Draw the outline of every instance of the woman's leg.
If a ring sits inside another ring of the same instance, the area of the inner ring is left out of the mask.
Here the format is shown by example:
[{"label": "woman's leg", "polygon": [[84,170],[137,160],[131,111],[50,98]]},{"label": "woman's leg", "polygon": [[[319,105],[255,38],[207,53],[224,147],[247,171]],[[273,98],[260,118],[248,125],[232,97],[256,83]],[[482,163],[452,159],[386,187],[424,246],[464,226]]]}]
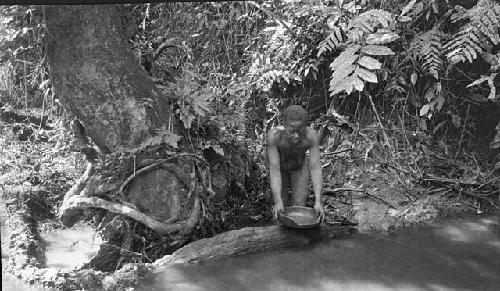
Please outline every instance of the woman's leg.
[{"label": "woman's leg", "polygon": [[292,195],[291,194],[292,200],[292,204],[296,206],[305,206],[306,201],[309,193],[309,184],[310,176],[309,163],[309,159],[306,157],[304,162],[301,168],[292,172],[290,177],[291,181]]}]

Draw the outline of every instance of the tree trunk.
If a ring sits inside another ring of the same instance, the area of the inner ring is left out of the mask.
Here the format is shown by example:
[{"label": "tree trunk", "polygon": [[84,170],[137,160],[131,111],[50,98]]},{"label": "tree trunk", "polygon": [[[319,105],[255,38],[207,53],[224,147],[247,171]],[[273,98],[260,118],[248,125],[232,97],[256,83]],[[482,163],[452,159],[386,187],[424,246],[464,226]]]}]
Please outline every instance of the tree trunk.
[{"label": "tree trunk", "polygon": [[48,33],[48,42],[47,51],[51,78],[56,95],[83,124],[92,140],[103,152],[108,153],[120,150],[129,150],[137,147],[147,139],[153,136],[157,130],[167,127],[172,121],[167,96],[161,96],[152,81],[133,54],[122,22],[124,18],[116,5],[101,5],[97,6],[46,6],[45,15]]},{"label": "tree trunk", "polygon": [[114,160],[107,156],[104,165],[96,165],[96,154],[90,154],[92,147],[86,136],[87,134],[105,155],[120,152],[135,152],[148,145],[145,141],[154,140],[159,131],[170,131],[181,132],[173,118],[167,97],[161,95],[148,75],[140,66],[127,42],[128,38],[119,6],[115,5],[97,6],[46,6],[45,13],[48,35],[48,60],[51,78],[56,95],[79,120],[73,126],[76,137],[85,150],[91,164],[84,175],[66,195],[59,215],[64,225],[71,226],[81,217],[85,208],[99,208],[135,219],[161,233],[168,233],[191,228],[197,223],[199,208],[199,191],[193,185],[195,166],[193,160],[178,154],[175,158],[162,156],[157,153],[135,155],[132,166],[126,158],[114,156]]}]

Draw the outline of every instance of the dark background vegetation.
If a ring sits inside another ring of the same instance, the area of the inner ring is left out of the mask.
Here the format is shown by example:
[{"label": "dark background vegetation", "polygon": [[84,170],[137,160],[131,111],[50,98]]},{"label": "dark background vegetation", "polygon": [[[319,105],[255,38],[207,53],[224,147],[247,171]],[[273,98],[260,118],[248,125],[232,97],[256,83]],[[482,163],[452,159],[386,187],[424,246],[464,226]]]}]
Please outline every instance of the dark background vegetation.
[{"label": "dark background vegetation", "polygon": [[[279,111],[292,103],[303,105],[309,112],[311,125],[321,133],[325,191],[356,184],[351,181],[360,175],[352,167],[375,163],[386,173],[375,177],[381,181],[369,182],[378,187],[390,187],[395,180],[405,191],[423,194],[441,193],[466,200],[479,211],[499,205],[498,150],[500,146],[498,92],[500,5],[494,1],[439,1],[435,0],[403,1],[310,1],[276,0],[235,2],[133,4],[122,5],[124,30],[139,63],[168,98],[173,98],[175,113],[188,133],[195,135],[209,130],[204,124],[215,124],[222,132],[219,143],[205,144],[206,148],[217,152],[228,137],[246,142],[258,174],[246,187],[250,195],[228,196],[227,216],[230,220],[222,227],[216,227],[218,232],[242,225],[242,216],[266,217],[270,206],[264,144],[266,132],[280,121]],[[53,91],[47,65],[43,11],[40,6],[1,6],[0,11],[0,187],[18,195],[10,199],[21,199],[25,188],[36,189],[37,195],[49,214],[56,212],[64,194],[83,171],[83,157],[73,151],[69,122],[73,117],[60,103]]]}]

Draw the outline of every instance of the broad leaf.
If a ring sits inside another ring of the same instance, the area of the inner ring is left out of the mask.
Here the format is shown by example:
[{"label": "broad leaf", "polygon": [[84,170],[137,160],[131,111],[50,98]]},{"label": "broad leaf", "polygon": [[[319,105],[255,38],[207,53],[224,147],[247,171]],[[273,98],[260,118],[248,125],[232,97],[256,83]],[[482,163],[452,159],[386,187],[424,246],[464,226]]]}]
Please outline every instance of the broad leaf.
[{"label": "broad leaf", "polygon": [[416,2],[416,0],[413,0],[405,6],[402,11],[400,15],[401,16],[405,15],[406,13],[412,9]]},{"label": "broad leaf", "polygon": [[[492,149],[496,149],[500,148],[500,132],[497,131],[497,132],[493,140],[490,142],[489,147]],[[498,125],[497,126],[498,128]]]},{"label": "broad leaf", "polygon": [[425,131],[427,131],[428,127],[427,126],[427,121],[424,119],[418,119],[418,122],[419,128]]},{"label": "broad leaf", "polygon": [[330,65],[330,69],[331,68],[336,71],[336,68],[347,66],[352,64],[357,57],[355,54],[359,50],[360,46],[358,45],[351,45],[344,50]]},{"label": "broad leaf", "polygon": [[424,98],[428,101],[430,102],[436,95],[435,90],[435,88],[433,87],[429,87],[431,88],[427,89],[424,95]]},{"label": "broad leaf", "polygon": [[350,95],[354,89],[353,84],[352,77],[349,78],[345,80],[346,84],[346,88],[345,90],[348,95]]},{"label": "broad leaf", "polygon": [[348,70],[337,71],[333,73],[329,86],[329,90],[331,93],[330,95],[332,96],[343,91],[352,90],[352,85],[350,80],[349,82],[349,77],[347,77],[351,74],[355,67],[353,64],[352,66],[348,68]]},{"label": "broad leaf", "polygon": [[403,22],[408,22],[412,21],[412,17],[406,16],[399,16],[398,19],[399,21],[405,23]]},{"label": "broad leaf", "polygon": [[213,149],[215,152],[221,156],[224,156],[224,151],[220,145],[216,144],[211,144],[209,147]]},{"label": "broad leaf", "polygon": [[473,82],[468,85],[467,84],[467,88],[478,85],[484,82],[484,81],[488,81],[490,78],[490,76],[483,76],[485,75],[481,76],[482,77]]},{"label": "broad leaf", "polygon": [[493,84],[493,81],[491,80],[489,80],[490,89],[490,93],[488,97],[489,100],[495,100],[496,98],[496,88]]},{"label": "broad leaf", "polygon": [[377,60],[368,56],[363,56],[358,60],[358,64],[370,70],[377,70],[381,68],[382,64]]},{"label": "broad leaf", "polygon": [[490,88],[490,93],[488,97],[489,100],[495,100],[496,98],[496,88],[494,82],[495,77],[496,79],[497,73],[492,73],[491,75],[487,76],[482,75],[479,79],[468,85],[467,84],[467,88],[477,85],[484,83],[482,82],[487,82]]},{"label": "broad leaf", "polygon": [[359,78],[357,74],[351,77],[354,88],[358,91],[363,91],[364,87],[364,82]]},{"label": "broad leaf", "polygon": [[377,83],[377,77],[374,73],[367,70],[363,68],[358,67],[358,68],[356,71],[356,72],[359,76],[359,77],[368,82],[375,83]]},{"label": "broad leaf", "polygon": [[377,56],[384,55],[394,55],[395,53],[389,48],[385,46],[375,45],[365,45],[361,50],[362,53],[369,55]]},{"label": "broad leaf", "polygon": [[382,32],[378,31],[378,32],[369,35],[366,39],[366,43],[372,45],[374,45],[387,44],[392,42],[399,38],[398,34],[391,31],[386,31]]},{"label": "broad leaf", "polygon": [[330,92],[331,90],[330,96],[333,96],[344,91],[348,93],[346,94],[350,94],[351,93],[353,89],[353,85],[351,80],[349,79],[351,78],[346,78],[341,81],[334,84],[331,83],[330,86]]},{"label": "broad leaf", "polygon": [[437,97],[436,103],[437,102],[436,106],[436,110],[439,111],[441,110],[445,102],[445,99],[442,94],[439,94]]},{"label": "broad leaf", "polygon": [[429,112],[430,108],[431,108],[429,104],[425,104],[425,106],[424,104],[420,110],[420,116],[424,116],[425,115]]},{"label": "broad leaf", "polygon": [[417,81],[418,77],[418,74],[416,72],[412,72],[410,79],[412,84],[415,85]]},{"label": "broad leaf", "polygon": [[350,66],[341,70],[336,70],[332,75],[330,82],[330,84],[334,84],[340,82],[344,79],[348,77],[354,70],[357,67],[354,65],[350,65]]}]

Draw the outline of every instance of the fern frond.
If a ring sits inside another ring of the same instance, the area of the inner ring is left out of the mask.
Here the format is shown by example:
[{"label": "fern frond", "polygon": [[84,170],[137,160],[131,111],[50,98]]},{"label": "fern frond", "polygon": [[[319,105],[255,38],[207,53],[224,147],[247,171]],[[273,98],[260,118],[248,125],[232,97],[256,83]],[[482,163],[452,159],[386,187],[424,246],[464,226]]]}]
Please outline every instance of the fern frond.
[{"label": "fern frond", "polygon": [[301,78],[287,69],[271,69],[267,71],[262,73],[258,78],[256,82],[257,86],[264,91],[269,91],[274,83],[282,81],[289,84],[293,81],[301,81]]},{"label": "fern frond", "polygon": [[374,83],[378,82],[377,76],[374,71],[381,69],[382,65],[379,61],[369,56],[370,55],[389,55],[394,54],[390,49],[383,46],[378,46],[370,45],[362,48],[360,45],[349,45],[330,65],[330,67],[333,71],[329,85],[330,97],[342,92],[346,92],[349,96],[354,90],[359,91],[363,91],[365,86],[365,82]]},{"label": "fern frond", "polygon": [[378,27],[387,28],[393,26],[395,22],[394,18],[392,14],[384,10],[376,9],[372,9],[361,14],[350,22],[347,28],[348,32],[348,36],[349,40],[356,42],[360,39],[365,35],[374,32]]},{"label": "fern frond", "polygon": [[438,80],[439,76],[439,72],[442,66],[443,62],[441,57],[442,53],[442,43],[443,33],[436,27],[424,33],[414,39],[410,46],[410,53],[413,57],[416,60],[421,64],[423,71],[429,74]]},{"label": "fern frond", "polygon": [[338,27],[333,27],[333,30],[331,30],[328,36],[322,41],[320,43],[318,46],[318,52],[317,56],[319,57],[325,53],[328,52],[332,51],[341,45],[344,41],[344,37],[343,37],[341,29]]},{"label": "fern frond", "polygon": [[311,77],[315,80],[316,80],[317,74],[319,71],[319,67],[321,63],[318,59],[311,59],[307,60],[303,60],[296,63],[292,68],[292,72],[293,72],[298,76],[303,77],[303,79],[310,77]]},{"label": "fern frond", "polygon": [[352,74],[356,68],[355,61],[358,59],[359,55],[357,54],[360,47],[359,45],[351,45],[344,50],[330,65],[333,72],[330,80],[330,84],[329,88],[331,97],[332,96],[339,93],[344,91],[350,94],[353,89],[353,82],[351,79]]},{"label": "fern frond", "polygon": [[463,19],[467,18],[471,21],[464,25],[444,47],[447,59],[452,63],[464,62],[467,61],[472,63],[480,54],[491,49],[492,46],[500,44],[500,37],[498,31],[500,27],[500,4],[494,1],[488,0],[480,0],[477,5],[467,11],[461,18]]}]

